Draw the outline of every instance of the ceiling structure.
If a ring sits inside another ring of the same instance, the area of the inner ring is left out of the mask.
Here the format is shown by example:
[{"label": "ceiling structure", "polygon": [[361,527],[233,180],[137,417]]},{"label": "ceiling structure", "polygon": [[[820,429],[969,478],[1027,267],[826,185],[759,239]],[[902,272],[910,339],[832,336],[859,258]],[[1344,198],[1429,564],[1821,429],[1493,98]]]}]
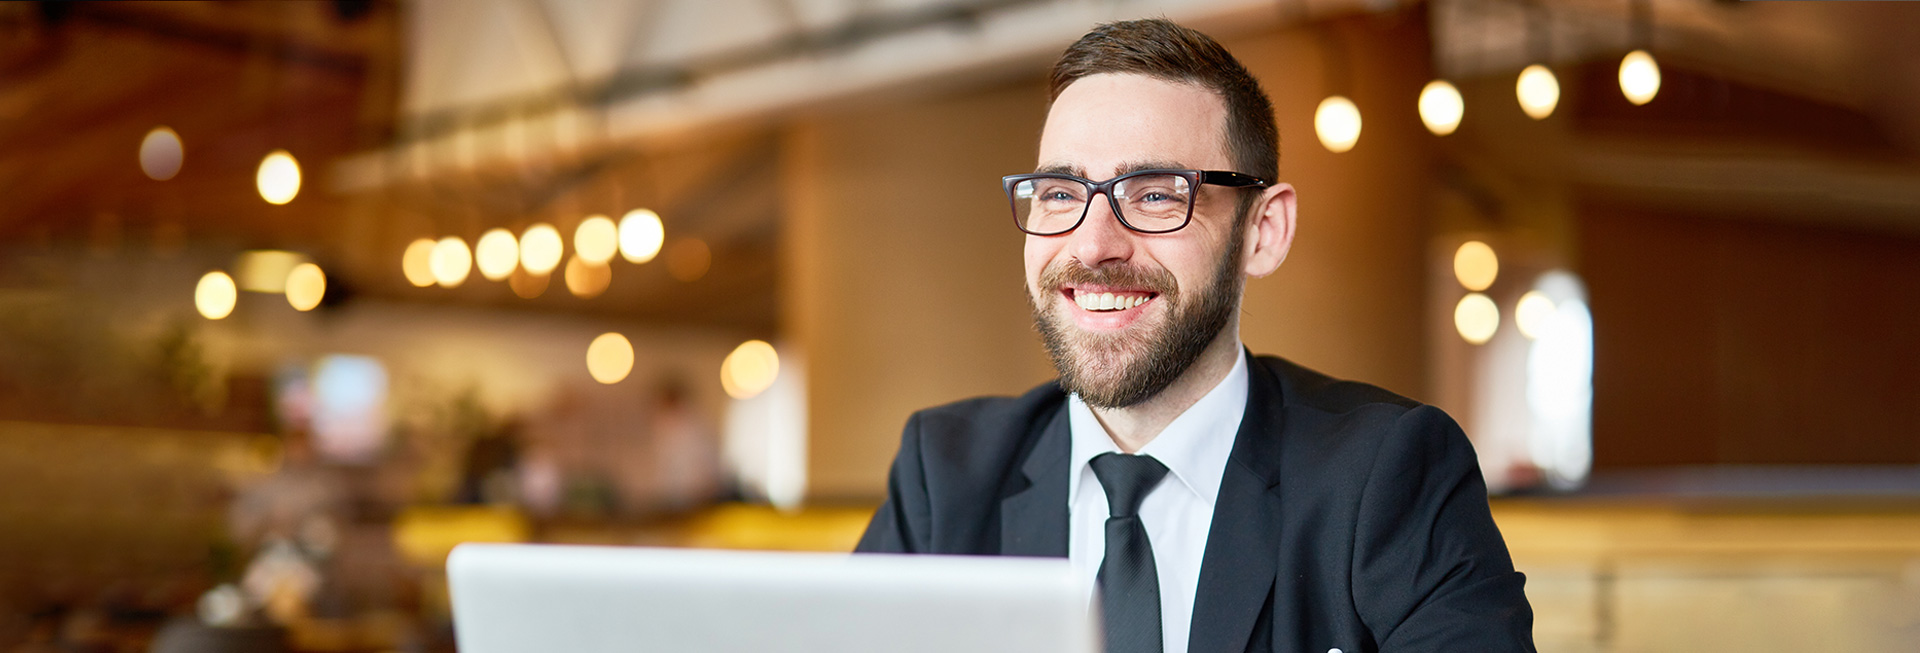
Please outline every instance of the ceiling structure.
[{"label": "ceiling structure", "polygon": [[[1496,144],[1474,154],[1531,164],[1576,183],[1671,202],[1798,210],[1833,205],[1882,227],[1920,231],[1920,59],[1907,53],[1920,38],[1920,14],[1897,3],[1729,3],[1700,0],[1433,0],[1185,0],[423,0],[401,4],[342,0],[310,3],[0,3],[0,238],[9,243],[84,242],[97,249],[213,244],[225,248],[294,247],[311,250],[336,278],[365,296],[768,327],[773,319],[773,258],[778,235],[777,125],[793,113],[909,88],[959,88],[1010,75],[1035,75],[1062,46],[1095,22],[1158,13],[1220,35],[1382,12],[1424,11],[1431,26],[1435,75],[1493,89],[1529,62],[1550,61],[1589,95],[1603,95],[1613,62],[1630,47],[1650,47],[1669,71],[1669,90],[1722,98],[1700,110],[1619,112],[1600,102],[1573,109],[1569,130],[1546,143]],[[698,284],[675,283],[655,266],[622,277],[600,301],[575,301],[554,290],[529,303],[498,284],[415,290],[399,274],[399,253],[410,240],[549,221],[566,230],[584,214],[640,205],[659,209],[671,233],[695,235],[713,245],[713,273]],[[253,168],[273,148],[292,151],[309,175],[299,200],[283,207],[263,204],[252,188]],[[133,151],[156,124],[174,128],[186,143],[186,166],[174,180],[156,183],[140,174]],[[1760,109],[1728,112],[1729,93]]]}]

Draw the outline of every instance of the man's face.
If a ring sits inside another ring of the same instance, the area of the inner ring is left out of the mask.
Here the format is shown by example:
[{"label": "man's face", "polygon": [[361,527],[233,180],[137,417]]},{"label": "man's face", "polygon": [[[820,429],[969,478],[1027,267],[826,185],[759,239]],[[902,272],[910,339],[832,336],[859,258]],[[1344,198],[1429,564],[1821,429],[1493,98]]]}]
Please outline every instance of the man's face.
[{"label": "man's face", "polygon": [[[1115,217],[1105,195],[1093,198],[1084,221],[1073,231],[1057,236],[1027,236],[1025,248],[1025,273],[1034,319],[1065,386],[1092,406],[1107,408],[1130,406],[1150,398],[1171,384],[1193,363],[1232,318],[1244,279],[1239,266],[1244,233],[1235,214],[1239,197],[1229,188],[1201,185],[1190,224],[1177,232],[1147,235],[1126,229]],[[1224,141],[1225,105],[1218,95],[1204,88],[1132,74],[1101,74],[1075,81],[1058,96],[1049,113],[1039,148],[1040,171],[1068,173],[1099,181],[1137,170],[1156,168],[1233,170]]]}]

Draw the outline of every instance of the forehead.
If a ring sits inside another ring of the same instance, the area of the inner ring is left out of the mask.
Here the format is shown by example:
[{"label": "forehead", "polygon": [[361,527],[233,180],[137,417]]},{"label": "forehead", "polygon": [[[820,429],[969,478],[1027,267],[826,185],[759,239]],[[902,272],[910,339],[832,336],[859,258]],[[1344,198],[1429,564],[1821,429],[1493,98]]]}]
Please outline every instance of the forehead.
[{"label": "forehead", "polygon": [[1224,136],[1226,113],[1224,101],[1215,92],[1195,84],[1174,82],[1131,73],[1106,73],[1080,79],[1063,90],[1051,106],[1039,146],[1039,167],[1075,169],[1088,178],[1102,179],[1115,175],[1115,170],[1143,163],[1165,164],[1202,169],[1230,169]]}]

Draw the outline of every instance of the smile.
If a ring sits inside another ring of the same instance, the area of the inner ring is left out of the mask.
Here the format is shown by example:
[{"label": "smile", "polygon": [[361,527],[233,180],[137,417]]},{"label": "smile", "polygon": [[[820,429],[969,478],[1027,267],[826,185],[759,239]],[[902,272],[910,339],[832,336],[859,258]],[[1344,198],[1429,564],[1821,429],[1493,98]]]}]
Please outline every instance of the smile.
[{"label": "smile", "polygon": [[1064,292],[1076,305],[1085,310],[1095,312],[1112,312],[1125,311],[1147,303],[1156,297],[1157,293],[1145,291],[1092,292],[1073,288],[1064,288]]}]

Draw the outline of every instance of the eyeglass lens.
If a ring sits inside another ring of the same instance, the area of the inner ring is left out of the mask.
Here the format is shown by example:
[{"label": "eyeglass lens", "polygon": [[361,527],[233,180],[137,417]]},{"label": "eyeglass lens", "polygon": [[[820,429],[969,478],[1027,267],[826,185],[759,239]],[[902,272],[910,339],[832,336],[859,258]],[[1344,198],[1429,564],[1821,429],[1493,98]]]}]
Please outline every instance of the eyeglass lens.
[{"label": "eyeglass lens", "polygon": [[[1121,180],[1112,188],[1113,200],[1120,208],[1122,222],[1134,229],[1144,231],[1165,231],[1181,227],[1187,219],[1192,203],[1193,193],[1190,180],[1178,175],[1142,175]],[[1039,178],[1019,181],[1014,188],[1014,208],[1018,222],[1025,231],[1042,234],[1060,233],[1074,228],[1085,213],[1093,189],[1087,183],[1072,179]]]}]

